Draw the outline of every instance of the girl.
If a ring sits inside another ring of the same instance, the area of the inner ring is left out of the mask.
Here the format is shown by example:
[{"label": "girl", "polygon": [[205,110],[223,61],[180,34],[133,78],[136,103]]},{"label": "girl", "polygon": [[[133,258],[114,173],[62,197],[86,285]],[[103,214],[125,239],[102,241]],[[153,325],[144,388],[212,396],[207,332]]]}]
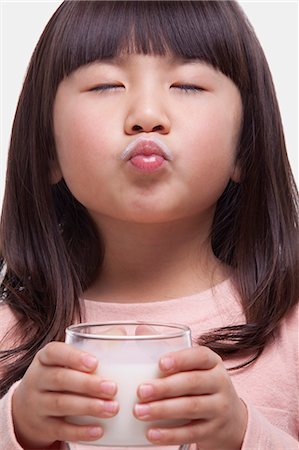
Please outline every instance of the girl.
[{"label": "girl", "polygon": [[193,330],[194,347],[164,356],[159,363],[165,377],[144,382],[138,389],[134,415],[144,421],[169,418],[188,419],[187,425],[170,429],[149,429],[147,439],[158,447],[187,445],[202,450],[289,450],[297,448],[297,364],[298,236],[297,193],[286,154],[281,121],[270,73],[258,40],[236,2],[158,1],[65,1],[47,25],[34,52],[19,101],[12,133],[0,236],[3,279],[1,287],[1,450],[62,449],[65,441],[73,442],[71,449],[88,448],[75,442],[97,440],[104,434],[101,428],[66,423],[64,416],[85,414],[108,418],[118,414],[117,387],[113,380],[105,380],[93,374],[100,361],[63,343],[65,327],[79,321],[150,320],[187,323]]}]

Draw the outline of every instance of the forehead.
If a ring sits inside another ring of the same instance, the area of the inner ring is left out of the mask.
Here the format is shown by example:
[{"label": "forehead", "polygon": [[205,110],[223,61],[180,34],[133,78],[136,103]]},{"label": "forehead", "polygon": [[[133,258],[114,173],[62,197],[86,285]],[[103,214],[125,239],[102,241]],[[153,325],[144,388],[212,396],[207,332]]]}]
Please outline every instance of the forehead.
[{"label": "forehead", "polygon": [[[98,59],[87,64],[82,65],[62,80],[61,84],[71,86],[85,86],[89,83],[93,84],[102,80],[109,81],[113,78],[128,79],[133,83],[142,79],[145,83],[148,80],[166,80],[174,78],[187,81],[204,83],[211,88],[216,87],[228,82],[228,77],[219,70],[200,58],[188,58],[172,55],[163,56],[159,55],[127,54],[108,58]],[[231,79],[229,83],[233,83]]]},{"label": "forehead", "polygon": [[168,64],[171,68],[176,65],[184,65],[191,66],[198,59],[204,61],[239,83],[246,71],[242,65],[241,48],[238,27],[238,18],[235,9],[234,2],[176,1],[132,1],[128,2],[116,1],[65,2],[61,10],[62,16],[58,33],[57,46],[55,50],[55,65],[59,71],[58,78],[61,80],[79,68],[98,61],[119,67],[125,67],[129,57],[122,58],[118,56],[122,51],[146,55],[166,55],[169,51],[177,56],[170,56]]},{"label": "forehead", "polygon": [[147,67],[147,68],[152,65],[157,69],[166,70],[170,71],[182,67],[193,67],[208,70],[212,73],[216,73],[220,71],[200,58],[188,58],[169,54],[161,56],[161,55],[126,54],[121,54],[113,57],[98,59],[87,64],[80,66],[74,73],[78,74],[102,67],[107,68],[107,67],[125,69],[127,68],[136,70],[143,65]]},{"label": "forehead", "polygon": [[[124,67],[130,63],[131,57],[136,55],[161,57],[170,67],[181,65],[191,65],[200,60],[205,61],[215,67],[220,67],[213,53],[211,39],[198,24],[200,17],[188,14],[191,4],[186,3],[186,10],[184,15],[185,3],[170,2],[165,11],[163,9],[167,2],[87,2],[88,8],[82,7],[81,13],[85,18],[75,16],[76,22],[71,25],[69,30],[63,30],[67,38],[65,49],[61,50],[63,58],[64,77],[81,67],[99,62],[119,67]],[[86,2],[76,2],[77,7]],[[124,8],[124,4],[129,5]]]}]

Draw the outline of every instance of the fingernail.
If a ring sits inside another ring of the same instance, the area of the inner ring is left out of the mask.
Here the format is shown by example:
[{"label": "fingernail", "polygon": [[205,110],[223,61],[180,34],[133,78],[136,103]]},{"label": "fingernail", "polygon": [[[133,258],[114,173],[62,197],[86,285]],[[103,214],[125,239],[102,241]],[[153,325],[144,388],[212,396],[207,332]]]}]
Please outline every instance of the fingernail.
[{"label": "fingernail", "polygon": [[152,396],[154,392],[153,386],[148,384],[142,384],[139,389],[139,393],[141,398],[148,398]]},{"label": "fingernail", "polygon": [[111,401],[113,402],[103,402],[103,410],[107,412],[112,413],[116,412],[118,408],[118,403],[115,401]]},{"label": "fingernail", "polygon": [[161,361],[161,365],[167,370],[169,370],[173,368],[174,366],[174,359],[171,357],[163,357]]},{"label": "fingernail", "polygon": [[100,437],[102,434],[103,433],[101,428],[97,427],[91,427],[93,428],[89,428],[88,431],[89,436],[94,437]]},{"label": "fingernail", "polygon": [[140,417],[148,416],[150,412],[150,406],[148,405],[140,404],[136,404],[135,406],[135,410],[136,414]]},{"label": "fingernail", "polygon": [[116,392],[117,387],[115,383],[107,381],[103,381],[105,382],[101,382],[100,386],[101,392],[106,394],[111,395],[115,394]]},{"label": "fingernail", "polygon": [[153,430],[149,430],[148,435],[151,440],[156,441],[160,441],[162,436],[161,431],[157,429],[151,429]]},{"label": "fingernail", "polygon": [[97,361],[96,357],[93,356],[88,354],[86,354],[81,357],[81,360],[84,366],[88,369],[94,368],[97,363]]}]

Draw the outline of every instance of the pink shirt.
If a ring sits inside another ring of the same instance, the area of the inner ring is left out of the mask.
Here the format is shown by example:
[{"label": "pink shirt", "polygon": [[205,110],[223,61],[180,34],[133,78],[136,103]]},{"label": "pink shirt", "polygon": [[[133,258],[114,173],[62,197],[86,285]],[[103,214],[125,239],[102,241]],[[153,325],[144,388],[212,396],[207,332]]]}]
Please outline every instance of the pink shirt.
[{"label": "pink shirt", "polygon": [[[242,450],[298,450],[298,431],[299,427],[298,414],[298,334],[298,306],[292,313],[282,321],[279,332],[275,340],[267,346],[261,357],[253,364],[240,370],[230,372],[231,379],[238,394],[246,404],[248,409],[248,424]],[[182,298],[139,304],[134,303],[126,304],[98,302],[87,300],[82,300],[86,307],[86,322],[97,322],[124,320],[144,320],[171,323],[169,322],[188,324],[192,331],[193,338],[213,328],[229,325],[244,323],[244,319],[238,297],[228,279],[214,288],[201,293]],[[17,382],[0,401],[0,450],[23,450],[15,438],[11,412],[11,399],[17,384]],[[14,317],[6,305],[0,305],[0,339],[14,321]],[[71,444],[71,450],[90,450],[90,446]],[[231,359],[224,364],[228,367],[234,365],[241,360]],[[177,445],[166,447],[154,447],[158,450],[163,448],[168,450],[177,449]],[[106,450],[121,450],[110,447],[99,447]],[[197,447],[193,445],[192,450]]]}]

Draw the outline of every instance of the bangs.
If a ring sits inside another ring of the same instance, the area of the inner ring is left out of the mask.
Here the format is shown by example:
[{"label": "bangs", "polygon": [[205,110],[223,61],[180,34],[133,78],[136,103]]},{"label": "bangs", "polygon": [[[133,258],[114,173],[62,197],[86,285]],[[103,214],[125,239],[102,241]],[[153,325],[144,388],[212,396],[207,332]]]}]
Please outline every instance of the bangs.
[{"label": "bangs", "polygon": [[241,35],[238,25],[236,10],[240,13],[238,5],[234,2],[192,1],[66,1],[60,7],[54,16],[57,22],[51,42],[56,43],[53,55],[55,68],[60,68],[59,79],[63,78],[81,66],[100,60],[110,59],[123,54],[165,55],[169,53],[179,57],[201,60],[220,70],[229,77],[239,86],[242,80],[244,88],[244,72],[241,68],[246,66],[242,62],[244,58],[242,48]]}]

